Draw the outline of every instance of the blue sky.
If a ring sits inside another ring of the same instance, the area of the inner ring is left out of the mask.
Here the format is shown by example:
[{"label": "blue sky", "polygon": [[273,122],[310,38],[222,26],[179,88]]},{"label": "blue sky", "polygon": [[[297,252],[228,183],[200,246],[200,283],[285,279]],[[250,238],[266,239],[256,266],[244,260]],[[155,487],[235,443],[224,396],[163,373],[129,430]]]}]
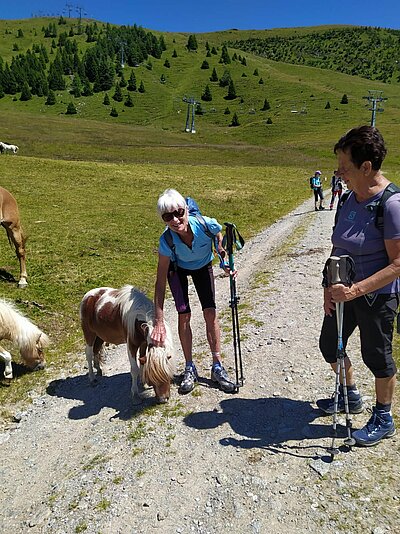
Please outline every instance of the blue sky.
[{"label": "blue sky", "polygon": [[201,0],[196,3],[185,0],[98,0],[67,1],[58,0],[3,0],[0,19],[13,19],[28,18],[34,15],[68,15],[67,5],[71,5],[71,16],[78,17],[77,6],[83,8],[82,16],[116,24],[132,25],[135,23],[149,29],[164,31],[201,32],[214,31],[234,28],[243,29],[264,29],[303,26],[315,26],[325,24],[348,24],[385,27],[400,29],[400,0],[303,0]]}]

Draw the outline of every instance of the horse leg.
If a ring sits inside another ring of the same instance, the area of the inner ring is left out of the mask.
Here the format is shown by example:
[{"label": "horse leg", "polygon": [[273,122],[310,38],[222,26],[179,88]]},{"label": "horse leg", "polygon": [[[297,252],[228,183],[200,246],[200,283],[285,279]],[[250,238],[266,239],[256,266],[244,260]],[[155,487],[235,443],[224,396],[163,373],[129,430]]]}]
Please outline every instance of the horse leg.
[{"label": "horse leg", "polygon": [[97,372],[97,377],[101,377],[103,374],[101,366],[101,362],[103,361],[103,345],[104,341],[100,338],[97,336],[94,342],[93,347],[93,355],[94,365]]},{"label": "horse leg", "polygon": [[11,360],[12,362],[11,354],[1,346],[0,347],[0,359],[4,360],[5,365],[4,376],[6,379],[11,379],[13,378],[13,374]]},{"label": "horse leg", "polygon": [[93,346],[91,345],[87,344],[85,350],[88,367],[88,370],[89,380],[92,385],[95,383],[96,378],[93,371],[93,365],[94,355]]},{"label": "horse leg", "polygon": [[131,382],[132,380],[131,388],[131,392],[132,400],[134,405],[138,405],[142,403],[143,385],[140,380],[140,372],[136,356],[138,347],[131,344],[128,339],[127,348],[128,354],[131,370]]},{"label": "horse leg", "polygon": [[27,286],[26,258],[25,252],[24,241],[25,241],[22,230],[20,224],[9,224],[4,222],[3,225],[5,228],[10,241],[14,245],[17,257],[19,261],[20,269],[20,277],[18,287],[23,288]]}]

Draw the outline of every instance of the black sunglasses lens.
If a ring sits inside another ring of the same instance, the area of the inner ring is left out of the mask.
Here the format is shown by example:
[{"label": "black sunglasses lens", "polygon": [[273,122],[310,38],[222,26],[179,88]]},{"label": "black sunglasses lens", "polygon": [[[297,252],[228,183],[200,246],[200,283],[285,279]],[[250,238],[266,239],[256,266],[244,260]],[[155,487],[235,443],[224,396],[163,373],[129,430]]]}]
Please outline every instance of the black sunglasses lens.
[{"label": "black sunglasses lens", "polygon": [[180,218],[184,216],[185,210],[184,208],[179,208],[179,209],[172,212],[163,213],[162,218],[165,222],[169,222],[175,217]]}]

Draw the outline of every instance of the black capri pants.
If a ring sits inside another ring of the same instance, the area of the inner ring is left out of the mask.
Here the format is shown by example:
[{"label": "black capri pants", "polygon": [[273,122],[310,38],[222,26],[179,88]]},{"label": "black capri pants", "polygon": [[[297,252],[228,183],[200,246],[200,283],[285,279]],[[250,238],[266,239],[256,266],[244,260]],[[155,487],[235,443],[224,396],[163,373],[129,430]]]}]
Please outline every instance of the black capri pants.
[{"label": "black capri pants", "polygon": [[[376,378],[388,378],[394,376],[397,371],[392,354],[392,345],[394,321],[399,303],[399,294],[378,294],[372,302],[363,296],[348,302],[344,302],[343,335],[343,345],[345,350],[350,336],[358,325],[360,331],[361,353],[364,362]],[[337,338],[338,334],[335,311],[332,316],[325,316],[322,327],[319,343],[320,349],[325,360],[329,363],[335,363],[337,359]]]},{"label": "black capri pants", "polygon": [[178,266],[175,272],[171,267],[168,277],[168,281],[175,303],[178,314],[191,313],[188,292],[188,276],[191,276],[203,310],[209,308],[216,308],[215,299],[215,285],[212,265],[211,262],[200,269],[192,270],[184,269]]}]

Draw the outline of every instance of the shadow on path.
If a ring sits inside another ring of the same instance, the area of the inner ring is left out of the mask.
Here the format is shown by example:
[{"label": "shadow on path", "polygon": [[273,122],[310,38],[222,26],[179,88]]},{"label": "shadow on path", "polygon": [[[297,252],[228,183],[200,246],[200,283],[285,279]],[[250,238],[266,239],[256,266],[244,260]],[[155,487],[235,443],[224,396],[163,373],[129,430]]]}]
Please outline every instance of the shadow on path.
[{"label": "shadow on path", "polygon": [[104,376],[94,385],[91,386],[87,375],[82,375],[59,380],[52,381],[48,386],[46,391],[49,395],[69,399],[74,399],[79,401],[84,404],[78,404],[70,409],[68,415],[69,419],[78,420],[84,419],[100,413],[103,408],[112,408],[116,413],[111,419],[129,420],[136,414],[145,408],[156,403],[155,397],[145,399],[143,403],[137,406],[133,405],[131,394],[131,377],[130,373],[122,373],[110,376]]},{"label": "shadow on path", "polygon": [[[237,397],[223,400],[220,404],[222,411],[213,411],[193,413],[184,418],[185,425],[201,430],[216,428],[227,422],[238,437],[225,437],[220,440],[220,444],[224,446],[232,446],[245,449],[262,448],[273,452],[308,458],[320,458],[320,454],[316,454],[315,449],[325,450],[328,443],[328,439],[322,444],[306,445],[296,444],[286,445],[287,441],[320,440],[331,436],[331,421],[329,417],[326,424],[312,424],[315,419],[321,417],[321,412],[317,409],[313,408],[309,402],[302,401],[285,398],[269,398],[247,399]],[[338,426],[339,436],[345,436],[345,430],[343,426]],[[311,454],[301,453],[301,450],[312,449]]]}]

